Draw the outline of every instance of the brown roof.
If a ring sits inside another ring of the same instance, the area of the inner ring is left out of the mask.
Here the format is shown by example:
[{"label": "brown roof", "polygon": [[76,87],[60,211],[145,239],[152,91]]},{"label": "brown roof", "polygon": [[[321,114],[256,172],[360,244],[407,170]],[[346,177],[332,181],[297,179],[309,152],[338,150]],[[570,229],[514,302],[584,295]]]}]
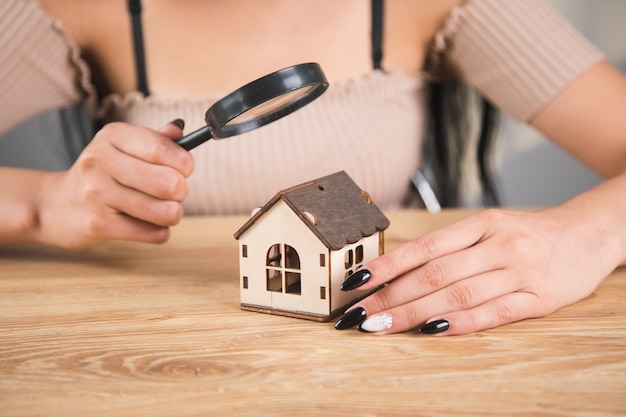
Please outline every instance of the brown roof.
[{"label": "brown roof", "polygon": [[[234,235],[237,240],[266,212],[280,200],[284,201],[328,248],[334,250],[340,249],[347,244],[354,243],[365,237],[386,229],[390,225],[389,221],[382,212],[343,170],[334,174],[292,187],[279,192],[238,230]],[[313,214],[316,220],[315,224],[307,217],[306,212]]]}]

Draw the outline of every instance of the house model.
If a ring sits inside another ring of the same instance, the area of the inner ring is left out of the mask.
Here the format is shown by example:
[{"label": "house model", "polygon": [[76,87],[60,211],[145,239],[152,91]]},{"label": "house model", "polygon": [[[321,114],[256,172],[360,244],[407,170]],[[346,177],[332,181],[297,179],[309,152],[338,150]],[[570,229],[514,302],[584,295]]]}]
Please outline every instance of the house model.
[{"label": "house model", "polygon": [[345,172],[341,171],[279,192],[263,207],[253,211],[252,216],[234,235],[239,243],[241,309],[328,322],[356,300],[368,294],[363,291],[341,291],[340,287],[344,280],[363,264],[382,254],[384,249],[384,231],[389,225],[389,221],[365,191],[361,190]]}]

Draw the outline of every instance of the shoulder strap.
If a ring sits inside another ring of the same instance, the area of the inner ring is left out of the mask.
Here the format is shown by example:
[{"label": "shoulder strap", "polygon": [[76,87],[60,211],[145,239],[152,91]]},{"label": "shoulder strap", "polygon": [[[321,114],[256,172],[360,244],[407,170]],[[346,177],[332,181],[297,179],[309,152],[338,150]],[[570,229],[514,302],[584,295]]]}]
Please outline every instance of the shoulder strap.
[{"label": "shoulder strap", "polygon": [[147,97],[149,94],[145,57],[143,33],[141,18],[142,7],[140,0],[128,0],[128,9],[131,15],[132,32],[134,49],[137,84],[137,89]]},{"label": "shoulder strap", "polygon": [[371,0],[372,14],[372,51],[373,69],[381,69],[381,63],[383,55],[382,45],[383,29],[383,0]]}]

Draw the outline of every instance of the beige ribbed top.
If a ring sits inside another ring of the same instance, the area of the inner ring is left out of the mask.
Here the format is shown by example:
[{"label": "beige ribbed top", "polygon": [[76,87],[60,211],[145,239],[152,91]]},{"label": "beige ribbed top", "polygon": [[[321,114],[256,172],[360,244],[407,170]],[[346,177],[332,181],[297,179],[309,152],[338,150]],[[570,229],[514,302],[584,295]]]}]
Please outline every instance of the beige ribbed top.
[{"label": "beige ribbed top", "polygon": [[[385,209],[400,207],[410,187],[410,177],[419,166],[427,111],[425,104],[429,74],[408,75],[375,71],[364,77],[334,83],[324,95],[303,109],[277,122],[232,139],[210,142],[193,150],[197,169],[189,179],[190,192],[184,206],[188,214],[218,214],[247,212],[262,205],[281,189],[344,169],[361,187],[369,192],[376,204]],[[433,43],[431,62],[435,69],[451,69],[465,82],[476,88],[500,108],[517,119],[528,121],[550,102],[573,79],[602,58],[602,54],[584,39],[543,0],[473,0],[454,10]],[[177,100],[156,96],[145,98],[137,93],[108,97],[96,105],[94,87],[90,84],[88,66],[80,59],[78,49],[59,23],[45,14],[34,0],[4,0],[0,5],[0,84],[3,93],[0,97],[0,131],[41,111],[78,103],[85,103],[93,114],[104,115],[107,120],[120,120],[156,129],[177,116],[185,119],[189,131],[202,125],[205,110],[220,97],[207,97],[196,100]]]}]

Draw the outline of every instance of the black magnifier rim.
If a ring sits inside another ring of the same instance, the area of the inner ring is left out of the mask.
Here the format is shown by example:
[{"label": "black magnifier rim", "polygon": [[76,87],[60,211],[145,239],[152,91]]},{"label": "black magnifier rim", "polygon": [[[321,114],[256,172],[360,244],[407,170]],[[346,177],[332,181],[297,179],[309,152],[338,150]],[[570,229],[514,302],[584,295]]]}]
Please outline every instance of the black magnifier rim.
[{"label": "black magnifier rim", "polygon": [[[272,122],[303,107],[321,95],[328,87],[328,83],[318,63],[304,63],[282,69],[251,82],[236,90],[212,105],[205,114],[206,124],[212,128],[214,139],[226,138],[249,131]],[[287,93],[305,88],[303,94],[281,106],[257,117],[237,123],[227,124],[232,120],[253,108]]]}]

